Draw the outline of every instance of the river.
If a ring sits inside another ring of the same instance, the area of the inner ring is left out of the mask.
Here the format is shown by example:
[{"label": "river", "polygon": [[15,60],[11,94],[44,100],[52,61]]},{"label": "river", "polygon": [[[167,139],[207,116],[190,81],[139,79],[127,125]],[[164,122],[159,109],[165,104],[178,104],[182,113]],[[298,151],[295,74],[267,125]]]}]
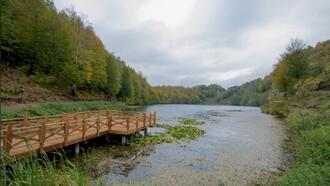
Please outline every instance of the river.
[{"label": "river", "polygon": [[[180,143],[168,144],[151,145],[140,148],[136,148],[107,144],[96,147],[88,152],[88,156],[80,157],[80,161],[91,167],[91,176],[96,180],[103,180],[106,184],[125,185],[220,185],[247,185],[266,182],[281,172],[284,168],[285,153],[282,150],[281,145],[286,136],[284,127],[281,125],[281,121],[269,115],[262,114],[259,107],[226,106],[192,105],[179,105],[170,104],[166,105],[155,105],[144,108],[145,111],[157,112],[157,122],[163,124],[177,124],[180,117],[191,118],[197,119],[205,122],[205,124],[199,126],[207,132],[202,136],[194,140],[185,141]],[[158,129],[149,129],[150,133]]]}]

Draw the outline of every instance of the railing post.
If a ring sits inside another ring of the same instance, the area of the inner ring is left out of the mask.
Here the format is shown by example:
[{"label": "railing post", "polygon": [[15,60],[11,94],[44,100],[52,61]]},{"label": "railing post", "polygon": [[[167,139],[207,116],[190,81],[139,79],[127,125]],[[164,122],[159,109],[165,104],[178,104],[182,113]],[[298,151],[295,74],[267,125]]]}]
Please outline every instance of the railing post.
[{"label": "railing post", "polygon": [[129,131],[130,117],[131,113],[128,113],[127,118],[127,131]]},{"label": "railing post", "polygon": [[23,119],[23,127],[27,127],[29,124],[27,113],[25,113]]},{"label": "railing post", "polygon": [[153,125],[154,127],[156,124],[156,112],[154,112]]},{"label": "railing post", "polygon": [[146,114],[147,113],[143,112],[143,127],[146,128]]},{"label": "railing post", "polygon": [[110,110],[108,110],[108,132],[110,133],[112,125],[112,114]]},{"label": "railing post", "polygon": [[137,117],[136,115],[136,121],[135,126],[136,124],[136,130],[138,130],[138,127],[140,116],[139,114]]},{"label": "railing post", "polygon": [[99,136],[100,126],[100,116],[98,113],[96,121],[96,126],[97,136]]},{"label": "railing post", "polygon": [[63,113],[61,113],[60,120],[60,122],[64,122],[64,117]]},{"label": "railing post", "polygon": [[12,147],[12,126],[13,125],[9,124],[8,123],[7,128],[5,142],[4,149],[5,147],[5,151],[9,154],[10,154],[10,151]]},{"label": "railing post", "polygon": [[85,114],[83,114],[82,127],[83,128],[82,133],[82,138],[85,142],[86,138],[86,134],[87,126],[85,125],[87,125],[86,121],[86,117]]},{"label": "railing post", "polygon": [[64,145],[66,146],[68,143],[69,127],[69,122],[65,122],[64,125]]},{"label": "railing post", "polygon": [[46,125],[48,121],[48,117],[46,115],[42,124],[39,128],[39,147],[40,151],[43,151],[45,139],[46,137]]}]

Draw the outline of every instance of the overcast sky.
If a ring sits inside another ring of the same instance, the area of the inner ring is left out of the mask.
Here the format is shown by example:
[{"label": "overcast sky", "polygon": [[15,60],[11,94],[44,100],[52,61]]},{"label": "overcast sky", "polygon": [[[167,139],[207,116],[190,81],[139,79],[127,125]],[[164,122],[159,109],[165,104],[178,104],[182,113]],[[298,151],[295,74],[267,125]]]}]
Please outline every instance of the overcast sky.
[{"label": "overcast sky", "polygon": [[277,62],[277,58],[291,38],[299,37],[314,46],[318,41],[330,40],[330,0],[324,0],[92,0],[53,0],[59,10],[73,5],[78,12],[85,15],[94,28],[97,34],[102,40],[108,51],[113,52],[131,66],[143,74],[152,85],[179,85],[188,86],[215,83],[225,87],[241,84],[249,80],[265,76],[272,71],[273,65]]}]

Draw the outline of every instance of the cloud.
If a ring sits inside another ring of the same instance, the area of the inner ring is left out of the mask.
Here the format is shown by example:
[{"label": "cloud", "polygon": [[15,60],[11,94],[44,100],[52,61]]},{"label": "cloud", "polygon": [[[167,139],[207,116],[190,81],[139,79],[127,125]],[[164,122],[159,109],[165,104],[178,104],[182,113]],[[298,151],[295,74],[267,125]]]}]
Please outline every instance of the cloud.
[{"label": "cloud", "polygon": [[119,56],[138,71],[143,73],[152,85],[178,85],[189,86],[204,84],[216,83],[226,87],[244,83],[248,80],[265,76],[271,72],[273,65],[289,40],[294,37],[302,38],[312,45],[319,41],[330,39],[330,2],[326,0],[307,1],[309,0],[269,1],[253,0],[249,1],[201,0],[129,0],[125,1],[119,0],[55,0],[55,4],[61,9],[71,5],[75,6],[77,11],[83,13],[93,25],[96,32],[101,38],[107,49]]}]

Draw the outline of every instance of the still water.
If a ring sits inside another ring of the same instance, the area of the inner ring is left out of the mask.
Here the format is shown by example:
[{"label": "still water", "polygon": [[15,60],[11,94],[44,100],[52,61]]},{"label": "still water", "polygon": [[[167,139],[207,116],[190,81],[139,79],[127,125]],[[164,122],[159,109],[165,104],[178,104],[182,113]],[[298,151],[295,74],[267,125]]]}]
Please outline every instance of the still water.
[{"label": "still water", "polygon": [[[152,112],[157,112],[157,122],[163,124],[177,124],[180,117],[192,118],[206,122],[198,127],[205,129],[206,133],[195,140],[191,140],[173,144],[165,144],[153,145],[137,148],[106,144],[100,147],[95,148],[88,153],[88,158],[81,158],[82,163],[86,162],[86,166],[91,166],[91,176],[96,180],[103,180],[106,184],[123,185],[219,185],[223,184],[228,185],[246,185],[265,182],[269,178],[273,177],[281,172],[285,155],[281,148],[281,144],[285,137],[285,131],[279,120],[269,115],[263,114],[258,107],[224,106],[190,105],[167,105],[155,105],[144,108],[145,111]],[[151,132],[158,129],[150,129]]]}]

